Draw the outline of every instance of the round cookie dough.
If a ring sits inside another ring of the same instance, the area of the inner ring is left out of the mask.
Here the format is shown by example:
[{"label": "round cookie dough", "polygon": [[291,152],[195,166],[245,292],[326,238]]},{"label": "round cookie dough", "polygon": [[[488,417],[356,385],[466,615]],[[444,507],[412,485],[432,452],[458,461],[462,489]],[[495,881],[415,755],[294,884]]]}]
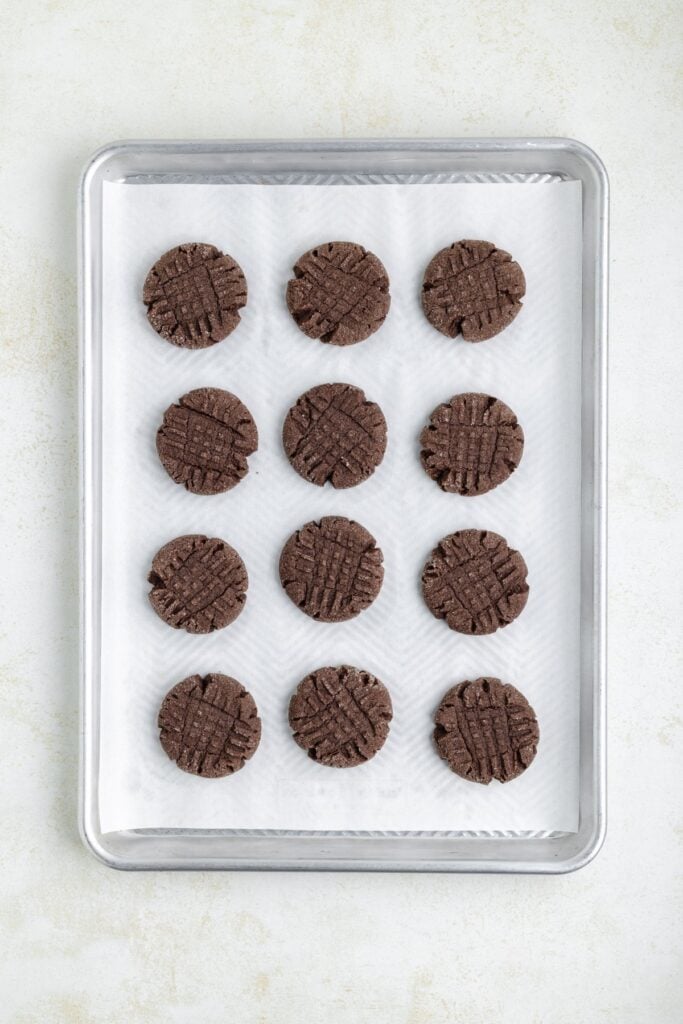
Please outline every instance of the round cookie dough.
[{"label": "round cookie dough", "polygon": [[245,605],[248,580],[246,568],[238,553],[223,540],[202,535],[184,535],[165,544],[154,557],[148,579],[152,586],[149,596],[152,607],[168,625],[192,634],[206,634],[225,627],[236,619]]},{"label": "round cookie dough", "polygon": [[478,342],[491,338],[508,326],[520,311],[526,287],[523,271],[507,252],[497,249],[493,243],[473,240],[463,240],[439,251],[430,262],[425,273],[422,290],[422,304],[426,317],[436,329],[451,338],[461,334],[465,341]]},{"label": "round cookie dough", "polygon": [[367,399],[361,389],[345,383],[330,383],[315,387],[302,394],[286,416],[283,427],[283,446],[292,466],[303,478],[321,487],[329,481],[335,489],[352,487],[367,479],[382,461],[386,449],[387,427],[383,413],[377,404]]},{"label": "round cookie dough", "polygon": [[164,467],[173,480],[195,494],[210,495],[227,491],[236,485],[248,472],[247,458],[258,448],[257,428],[249,411],[235,395],[217,388],[200,388],[183,395],[178,402],[167,409],[156,437],[157,452]]},{"label": "round cookie dough", "polygon": [[517,467],[522,457],[524,442],[523,432],[513,411],[499,399],[480,393],[465,393],[453,396],[447,403],[440,404],[431,414],[430,421],[420,435],[422,465],[427,473],[444,491],[469,496],[484,494],[504,482]]},{"label": "round cookie dough", "polygon": [[422,579],[423,596],[428,607],[435,617],[444,619],[451,629],[464,634],[477,635],[489,634],[510,623],[522,612],[528,600],[527,566],[520,553],[510,548],[504,538],[494,532],[470,529],[453,533],[443,538],[433,551],[423,570]]},{"label": "round cookie dough", "polygon": [[379,329],[386,317],[390,306],[389,281],[385,268],[377,256],[357,244],[348,242],[330,242],[318,246],[302,255],[293,267],[295,277],[288,282],[286,299],[289,310],[300,329],[308,336],[334,345],[345,346],[362,341]]},{"label": "round cookie dough", "polygon": [[392,716],[392,702],[388,691],[381,681],[366,671],[344,665],[339,667],[325,667],[312,672],[299,684],[289,703],[289,722],[295,741],[316,762],[333,767],[344,768],[359,765],[374,757],[386,741]]},{"label": "round cookie dough", "polygon": [[240,321],[240,310],[247,302],[247,286],[243,272],[235,260],[211,244],[189,243],[175,247],[160,257],[148,273],[143,290],[143,300],[147,307],[147,316],[150,324],[163,338],[183,348],[196,349],[205,348],[223,340],[233,331]]},{"label": "round cookie dough", "polygon": [[289,538],[282,551],[279,568],[281,582],[290,599],[306,614],[317,620],[327,622],[340,622],[353,618],[370,605],[380,591],[383,579],[382,554],[373,536],[359,524],[342,517],[329,516],[306,524]]},{"label": "round cookie dough", "polygon": [[518,776],[528,768],[536,755],[539,738],[539,728],[535,713],[524,696],[514,687],[495,678],[479,678],[474,681],[466,681],[450,689],[443,698],[435,715],[434,739],[439,753],[454,773],[470,781],[488,785],[493,778],[505,784]]},{"label": "round cookie dough", "polygon": [[261,724],[254,699],[236,679],[213,672],[205,676],[193,675],[180,682],[167,693],[161,705],[158,717],[161,745],[166,753],[183,771],[206,778],[218,778],[230,775],[241,769],[257,749],[261,734]]}]

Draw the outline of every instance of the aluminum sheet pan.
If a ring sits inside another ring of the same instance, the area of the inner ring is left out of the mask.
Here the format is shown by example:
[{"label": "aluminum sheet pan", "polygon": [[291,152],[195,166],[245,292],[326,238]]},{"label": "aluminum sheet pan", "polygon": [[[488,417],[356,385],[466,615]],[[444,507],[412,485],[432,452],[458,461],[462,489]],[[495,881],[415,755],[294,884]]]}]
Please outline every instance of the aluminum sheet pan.
[{"label": "aluminum sheet pan", "polygon": [[[130,142],[114,144],[93,155],[81,180],[80,269],[82,406],[82,683],[81,832],[88,847],[108,865],[129,869],[288,869],[555,872],[575,870],[593,857],[601,845],[605,826],[605,452],[607,205],[607,176],[597,156],[578,142],[560,139],[460,140],[305,142]],[[427,831],[144,828],[103,831],[100,804],[102,722],[101,680],[103,582],[102,557],[108,539],[103,529],[102,445],[103,227],[103,190],[106,182],[119,182],[142,188],[149,184],[235,184],[290,185],[476,182],[534,183],[542,189],[562,179],[582,182],[582,321],[580,417],[581,428],[580,571],[580,688],[578,830],[574,832],[431,830]]]}]

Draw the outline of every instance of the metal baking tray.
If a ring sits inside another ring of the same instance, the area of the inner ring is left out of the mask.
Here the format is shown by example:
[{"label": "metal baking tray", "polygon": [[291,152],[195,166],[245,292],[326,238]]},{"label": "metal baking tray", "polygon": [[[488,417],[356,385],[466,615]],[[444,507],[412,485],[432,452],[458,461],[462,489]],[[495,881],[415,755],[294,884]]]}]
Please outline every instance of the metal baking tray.
[{"label": "metal baking tray", "polygon": [[[81,383],[81,693],[80,832],[87,847],[105,864],[122,869],[250,869],[562,873],[587,864],[600,849],[605,831],[606,358],[607,309],[608,179],[600,159],[587,146],[569,139],[535,139],[487,139],[195,142],[135,141],[112,144],[94,153],[83,171],[79,194],[80,371]],[[406,181],[429,174],[463,182],[520,182],[568,179],[582,182],[582,328],[581,467],[580,752],[579,827],[576,833],[446,832],[303,832],[272,830],[148,829],[102,832],[99,809],[100,689],[102,562],[101,378],[103,233],[102,204],[104,183],[263,183],[311,180],[366,183]]]}]

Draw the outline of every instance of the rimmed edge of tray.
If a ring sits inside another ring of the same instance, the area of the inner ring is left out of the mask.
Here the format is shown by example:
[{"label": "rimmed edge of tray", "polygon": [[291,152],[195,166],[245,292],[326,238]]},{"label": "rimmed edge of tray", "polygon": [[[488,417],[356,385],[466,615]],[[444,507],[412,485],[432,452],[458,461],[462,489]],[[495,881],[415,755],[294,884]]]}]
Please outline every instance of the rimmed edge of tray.
[{"label": "rimmed edge of tray", "polygon": [[[604,840],[606,827],[606,442],[608,179],[603,163],[590,148],[572,139],[492,139],[149,142],[116,142],[95,152],[84,168],[79,187],[80,441],[81,714],[80,719],[79,830],[86,847],[107,866],[129,870],[335,870],[447,872],[560,873],[577,870],[593,860]],[[142,829],[103,833],[99,827],[98,788],[99,734],[98,691],[94,684],[100,637],[94,603],[102,540],[93,526],[100,513],[101,468],[92,442],[93,390],[99,356],[97,346],[101,265],[93,231],[101,232],[102,185],[106,181],[160,181],[159,162],[165,161],[163,180],[188,178],[187,158],[193,163],[192,180],[218,180],[238,174],[288,178],[293,174],[344,175],[374,184],[397,175],[430,174],[466,181],[500,181],[578,179],[583,183],[582,328],[582,508],[581,630],[592,642],[582,644],[580,739],[580,823],[578,833],[437,832],[287,832],[280,830],[194,830]],[[588,530],[590,558],[585,550]]]}]

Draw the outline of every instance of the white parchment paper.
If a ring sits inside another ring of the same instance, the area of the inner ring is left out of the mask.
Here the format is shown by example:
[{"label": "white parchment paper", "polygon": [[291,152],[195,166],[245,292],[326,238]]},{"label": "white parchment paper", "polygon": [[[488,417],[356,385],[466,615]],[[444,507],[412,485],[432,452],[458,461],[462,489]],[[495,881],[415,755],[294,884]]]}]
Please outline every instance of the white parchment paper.
[{"label": "white parchment paper", "polygon": [[[576,830],[578,823],[580,340],[581,191],[578,181],[537,184],[192,185],[105,184],[103,306],[103,551],[100,802],[103,831],[153,827],[375,830]],[[521,688],[539,714],[540,750],[531,768],[511,784],[473,785],[453,775],[431,745],[432,715],[442,695],[453,683],[482,675],[495,675]],[[494,529],[521,551],[529,567],[530,599],[520,619],[491,637],[464,637],[431,616],[422,600],[418,583],[424,561],[442,535],[466,527]],[[350,382],[380,404],[388,421],[389,443],[384,463],[369,481],[349,491],[315,488],[292,471],[280,447],[282,419],[302,390],[327,381]],[[230,338],[207,351],[187,352],[160,339],[147,323],[140,293],[146,272],[159,255],[177,243],[209,241],[235,256],[248,278],[249,300],[240,325]],[[385,555],[385,583],[374,605],[348,624],[319,624],[302,614],[282,592],[277,570],[281,546],[295,527],[329,513],[357,519],[375,535]],[[382,258],[391,279],[392,306],[386,323],[370,340],[343,350],[305,338],[286,312],[284,290],[296,257],[315,244],[336,239],[358,241]],[[214,671],[234,676],[252,692],[264,723],[261,745],[248,765],[231,779],[205,780],[180,772],[159,746],[156,716],[165,691],[189,674]],[[292,741],[285,716],[290,693],[313,668],[343,663],[364,667],[383,680],[393,696],[394,719],[387,744],[370,763],[344,772],[315,765]],[[515,409],[526,435],[525,455],[518,470],[503,486],[480,498],[443,494],[421,469],[417,437],[434,405],[469,389],[494,394]],[[478,345],[447,339],[427,324],[418,301],[422,273],[435,251],[459,238],[486,238],[512,253],[526,271],[527,295],[517,320],[497,338]],[[260,442],[246,479],[224,496],[198,497],[172,483],[156,458],[155,434],[165,408],[187,390],[214,385],[237,393],[256,418]],[[251,580],[245,610],[233,625],[208,637],[195,637],[170,629],[148,605],[146,575],[156,549],[177,535],[198,532],[223,537],[242,554]]]}]

